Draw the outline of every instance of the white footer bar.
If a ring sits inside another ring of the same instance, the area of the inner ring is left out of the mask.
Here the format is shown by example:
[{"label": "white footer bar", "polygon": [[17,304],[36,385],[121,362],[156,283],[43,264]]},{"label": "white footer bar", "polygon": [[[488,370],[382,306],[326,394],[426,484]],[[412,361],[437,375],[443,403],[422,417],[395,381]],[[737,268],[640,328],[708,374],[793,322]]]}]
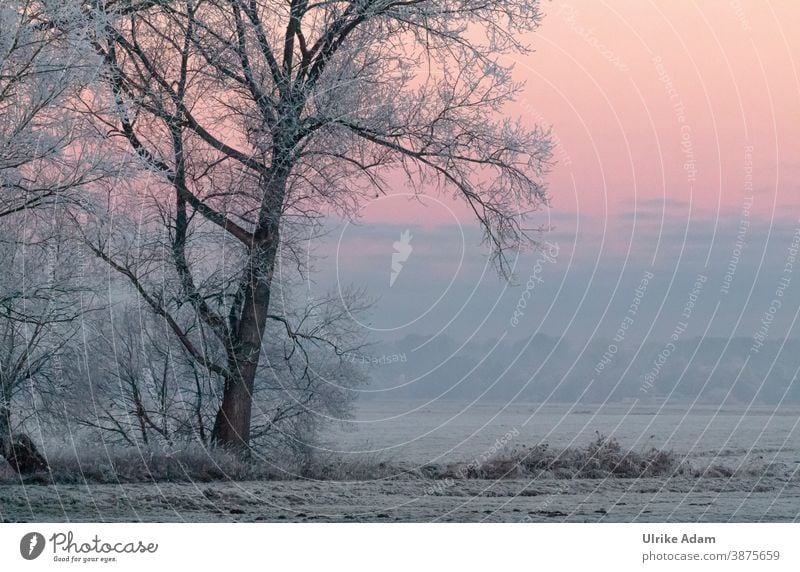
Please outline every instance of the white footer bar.
[{"label": "white footer bar", "polygon": [[240,570],[379,571],[474,570],[484,572],[503,570],[616,570],[737,570],[800,571],[800,524],[340,524],[29,524],[0,524],[0,570],[147,570],[236,571]]}]

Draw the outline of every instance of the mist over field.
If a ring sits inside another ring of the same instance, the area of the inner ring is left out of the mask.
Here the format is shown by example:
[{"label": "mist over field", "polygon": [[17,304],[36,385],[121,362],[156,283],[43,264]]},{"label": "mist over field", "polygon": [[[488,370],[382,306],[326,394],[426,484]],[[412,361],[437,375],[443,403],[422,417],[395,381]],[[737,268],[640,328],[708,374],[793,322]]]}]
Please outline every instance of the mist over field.
[{"label": "mist over field", "polygon": [[612,338],[580,343],[540,334],[528,340],[465,342],[448,337],[407,336],[396,342],[378,344],[367,352],[350,356],[353,362],[370,362],[373,381],[359,399],[438,399],[470,401],[578,403],[597,404],[637,401],[647,404],[689,405],[693,404],[737,406],[746,405],[776,406],[800,404],[800,385],[796,382],[800,364],[800,341],[766,341],[757,353],[750,353],[754,341],[749,338],[694,338],[673,343],[651,341],[639,346],[619,348]]}]

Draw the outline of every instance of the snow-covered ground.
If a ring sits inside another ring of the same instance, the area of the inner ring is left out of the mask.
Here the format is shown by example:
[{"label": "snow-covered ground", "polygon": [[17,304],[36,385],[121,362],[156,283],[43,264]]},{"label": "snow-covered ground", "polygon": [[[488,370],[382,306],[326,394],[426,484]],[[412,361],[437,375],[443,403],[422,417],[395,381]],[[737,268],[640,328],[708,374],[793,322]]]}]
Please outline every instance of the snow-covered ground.
[{"label": "snow-covered ground", "polygon": [[584,480],[576,481],[551,480],[530,482],[526,480],[435,482],[411,479],[361,482],[312,482],[302,481],[135,485],[58,486],[0,487],[0,510],[5,521],[148,521],[197,522],[242,521],[356,521],[557,522],[564,521],[595,522],[668,521],[687,522],[710,521],[717,522],[798,521],[800,512],[800,480],[746,478],[728,479],[697,479]]},{"label": "snow-covered ground", "polygon": [[653,447],[663,450],[672,450],[690,459],[720,462],[733,466],[754,461],[797,463],[800,471],[800,407],[732,407],[675,405],[665,406],[638,403],[612,404],[605,406],[540,404],[470,404],[438,400],[431,403],[420,402],[362,401],[358,407],[355,420],[346,424],[328,439],[328,449],[342,453],[368,453],[389,460],[423,464],[454,460],[469,460],[489,450],[499,438],[510,433],[514,436],[505,444],[509,447],[546,443],[557,449],[584,445],[595,438],[597,433],[616,438],[627,449],[639,450]]},{"label": "snow-covered ground", "polygon": [[517,522],[542,521],[680,521],[800,521],[800,411],[790,409],[702,408],[646,406],[627,404],[601,408],[581,406],[493,405],[468,406],[452,403],[421,404],[387,403],[362,403],[356,421],[329,435],[327,449],[346,455],[351,453],[409,466],[419,466],[480,458],[507,434],[504,445],[509,448],[546,442],[555,448],[585,445],[597,432],[616,437],[624,447],[638,450],[653,446],[673,450],[695,466],[718,464],[741,471],[738,477],[556,480],[551,479],[455,480],[403,476],[370,481],[342,482],[301,480],[231,483],[24,486],[0,486],[0,518],[10,521],[382,521],[494,521]]}]

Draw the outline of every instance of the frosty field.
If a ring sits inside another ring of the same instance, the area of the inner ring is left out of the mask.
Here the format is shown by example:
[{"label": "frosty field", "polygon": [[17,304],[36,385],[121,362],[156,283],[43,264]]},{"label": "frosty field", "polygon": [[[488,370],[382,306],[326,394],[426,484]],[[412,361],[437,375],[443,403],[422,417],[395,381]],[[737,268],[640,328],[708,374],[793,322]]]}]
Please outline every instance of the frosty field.
[{"label": "frosty field", "polygon": [[141,485],[97,485],[89,488],[71,485],[54,487],[32,486],[23,491],[18,487],[0,487],[0,501],[6,521],[199,522],[269,522],[273,521],[332,522],[370,521],[375,522],[409,521],[414,522],[495,522],[629,522],[633,521],[674,522],[719,522],[796,521],[800,507],[800,480],[752,479],[663,480],[649,479],[636,480],[529,481],[515,480],[494,481],[466,480],[440,490],[433,489],[430,481],[400,480],[360,482],[283,482]]},{"label": "frosty field", "polygon": [[347,424],[330,442],[330,450],[345,452],[367,452],[393,459],[400,459],[422,464],[457,458],[468,458],[483,453],[508,431],[520,432],[508,445],[533,445],[547,443],[556,448],[581,445],[592,439],[597,432],[618,439],[626,448],[635,449],[650,447],[675,451],[687,456],[713,459],[717,454],[731,462],[746,463],[763,457],[773,461],[800,463],[800,407],[732,407],[676,405],[664,406],[636,403],[604,405],[476,404],[438,401],[432,403],[418,402],[362,402],[356,413],[356,422]]},{"label": "frosty field", "polygon": [[797,409],[664,407],[627,404],[604,407],[570,406],[430,404],[364,402],[359,408],[356,420],[329,436],[328,449],[344,456],[351,454],[408,467],[437,466],[450,461],[480,459],[506,435],[514,436],[501,444],[504,449],[547,442],[555,449],[586,444],[597,432],[616,437],[627,449],[642,450],[651,447],[674,451],[694,466],[720,465],[739,472],[734,477],[722,472],[710,477],[571,479],[433,479],[403,475],[349,482],[300,480],[194,483],[0,486],[0,517],[7,521],[267,521],[363,521],[550,522],[711,521],[715,522],[800,521],[800,444]]}]

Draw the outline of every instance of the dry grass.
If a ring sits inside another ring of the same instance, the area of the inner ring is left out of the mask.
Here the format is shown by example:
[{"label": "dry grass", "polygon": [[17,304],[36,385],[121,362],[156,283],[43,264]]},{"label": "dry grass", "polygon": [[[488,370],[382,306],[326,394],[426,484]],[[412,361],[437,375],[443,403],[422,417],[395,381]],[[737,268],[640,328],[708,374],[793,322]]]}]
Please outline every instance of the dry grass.
[{"label": "dry grass", "polygon": [[318,454],[306,459],[298,466],[297,476],[312,480],[359,481],[385,479],[405,475],[418,476],[415,472],[407,469],[384,458],[377,454],[343,455],[329,453],[325,454]]},{"label": "dry grass", "polygon": [[[50,471],[27,476],[22,479],[27,483],[46,483],[81,484],[167,482],[196,482],[258,480],[276,479],[284,477],[281,471],[263,463],[248,463],[225,451],[207,449],[199,445],[190,444],[179,447],[142,449],[131,447],[82,447],[78,450],[64,448],[45,451]],[[20,479],[17,475],[12,481],[19,483]]]},{"label": "dry grass", "polygon": [[453,478],[474,478],[491,479],[520,477],[533,478],[576,479],[617,478],[637,478],[683,476],[689,475],[692,467],[673,451],[663,451],[652,448],[642,452],[624,450],[618,440],[599,435],[586,446],[554,451],[546,444],[530,447],[524,446],[505,451],[481,463],[453,463],[444,469],[443,476]]},{"label": "dry grass", "polygon": [[[776,474],[776,469],[759,464],[746,464],[735,470],[724,465],[714,464],[704,467],[693,466],[685,458],[671,451],[652,449],[639,452],[623,449],[618,440],[599,435],[586,446],[554,451],[547,444],[530,447],[524,446],[502,451],[485,460],[418,467],[411,467],[392,462],[379,456],[320,454],[273,463],[263,459],[244,461],[225,451],[204,448],[198,444],[167,449],[107,448],[83,446],[77,449],[59,448],[44,449],[51,471],[23,477],[22,482],[75,484],[284,480],[298,478],[325,481],[358,481],[399,478],[440,479],[504,479],[513,478],[546,479],[665,478],[676,477],[699,478],[722,478]],[[0,484],[20,484],[21,478],[17,475],[0,472]]]}]

